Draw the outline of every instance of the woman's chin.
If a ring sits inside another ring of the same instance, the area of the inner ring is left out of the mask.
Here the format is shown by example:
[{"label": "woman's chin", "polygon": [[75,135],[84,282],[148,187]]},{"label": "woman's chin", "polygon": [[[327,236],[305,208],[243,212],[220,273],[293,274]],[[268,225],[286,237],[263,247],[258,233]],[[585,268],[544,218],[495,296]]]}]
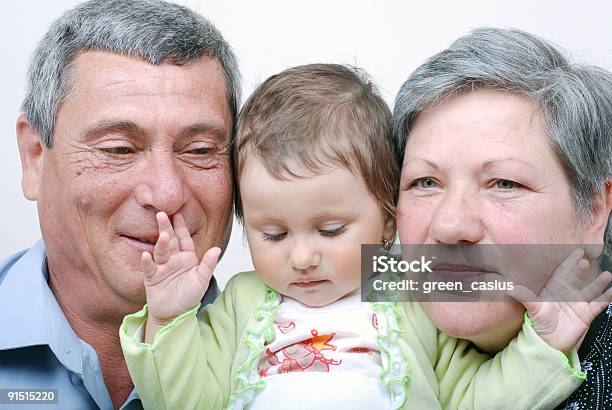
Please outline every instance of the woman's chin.
[{"label": "woman's chin", "polygon": [[428,302],[421,305],[436,326],[442,331],[451,336],[472,341],[483,351],[496,351],[506,346],[516,335],[522,326],[524,313],[524,308],[518,302]]}]

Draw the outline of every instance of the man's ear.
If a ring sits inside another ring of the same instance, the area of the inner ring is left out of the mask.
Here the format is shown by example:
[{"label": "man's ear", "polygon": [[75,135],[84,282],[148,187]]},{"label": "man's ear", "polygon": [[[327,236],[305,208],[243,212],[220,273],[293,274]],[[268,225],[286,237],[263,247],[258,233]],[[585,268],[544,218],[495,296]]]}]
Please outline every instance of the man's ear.
[{"label": "man's ear", "polygon": [[585,243],[590,244],[597,244],[603,241],[612,208],[612,178],[609,178],[606,183],[602,192],[597,194],[594,204],[590,224],[586,229]]},{"label": "man's ear", "polygon": [[42,176],[42,172],[44,152],[44,144],[39,132],[32,127],[28,122],[26,114],[21,114],[17,120],[16,126],[17,142],[21,160],[22,170],[22,189],[25,197],[29,200],[36,201],[38,198],[40,183]]}]

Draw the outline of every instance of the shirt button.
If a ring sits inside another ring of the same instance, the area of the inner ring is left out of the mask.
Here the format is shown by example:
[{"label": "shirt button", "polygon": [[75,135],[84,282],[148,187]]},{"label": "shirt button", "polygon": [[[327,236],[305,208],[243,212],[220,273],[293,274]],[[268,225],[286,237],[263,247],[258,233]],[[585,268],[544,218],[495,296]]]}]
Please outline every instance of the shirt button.
[{"label": "shirt button", "polygon": [[83,384],[82,377],[74,373],[71,373],[70,376],[71,383],[76,386],[79,386]]}]

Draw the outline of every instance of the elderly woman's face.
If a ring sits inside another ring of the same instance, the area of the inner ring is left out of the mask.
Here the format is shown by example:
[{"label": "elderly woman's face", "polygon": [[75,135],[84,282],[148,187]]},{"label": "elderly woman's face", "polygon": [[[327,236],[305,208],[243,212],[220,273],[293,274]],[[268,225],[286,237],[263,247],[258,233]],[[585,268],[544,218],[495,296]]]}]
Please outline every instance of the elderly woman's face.
[{"label": "elderly woman's face", "polygon": [[[398,208],[398,226],[401,243],[413,244],[524,244],[601,243],[601,239],[578,219],[572,200],[566,174],[551,148],[541,116],[535,104],[526,98],[498,91],[478,90],[449,98],[434,109],[419,114],[412,126],[406,148],[402,172]],[[524,310],[517,302],[503,302],[451,303],[443,302],[425,304],[425,308],[439,328],[451,335],[472,340],[483,348],[493,350],[505,345],[520,327]]]}]

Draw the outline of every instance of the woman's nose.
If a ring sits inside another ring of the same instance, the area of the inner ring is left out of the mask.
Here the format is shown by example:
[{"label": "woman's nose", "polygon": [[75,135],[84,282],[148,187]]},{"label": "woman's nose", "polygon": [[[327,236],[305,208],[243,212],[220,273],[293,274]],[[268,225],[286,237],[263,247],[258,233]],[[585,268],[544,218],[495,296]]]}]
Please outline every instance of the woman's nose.
[{"label": "woman's nose", "polygon": [[477,193],[464,188],[458,189],[448,190],[443,198],[436,206],[430,227],[430,235],[436,242],[449,244],[468,243],[479,243],[483,238],[484,230],[481,218],[482,209]]}]

